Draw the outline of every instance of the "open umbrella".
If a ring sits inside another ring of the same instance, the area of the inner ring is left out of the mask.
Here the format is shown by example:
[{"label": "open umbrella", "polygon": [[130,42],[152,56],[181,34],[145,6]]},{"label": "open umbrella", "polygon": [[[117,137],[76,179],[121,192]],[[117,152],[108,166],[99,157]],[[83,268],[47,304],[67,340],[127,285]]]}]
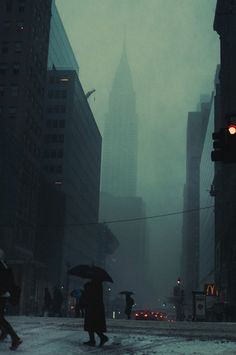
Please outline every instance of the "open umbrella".
[{"label": "open umbrella", "polygon": [[103,269],[99,267],[92,265],[92,266],[84,264],[80,264],[68,270],[68,274],[70,275],[77,276],[82,278],[91,279],[95,279],[101,281],[113,282],[113,281],[109,274]]},{"label": "open umbrella", "polygon": [[135,294],[131,291],[121,291],[120,294],[126,295],[130,295]]}]

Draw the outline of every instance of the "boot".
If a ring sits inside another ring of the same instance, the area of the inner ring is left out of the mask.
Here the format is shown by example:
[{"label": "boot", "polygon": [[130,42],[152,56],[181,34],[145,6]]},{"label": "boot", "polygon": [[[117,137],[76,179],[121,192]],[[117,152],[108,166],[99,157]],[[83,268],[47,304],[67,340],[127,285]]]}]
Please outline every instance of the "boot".
[{"label": "boot", "polygon": [[96,344],[96,342],[94,341],[89,340],[89,341],[82,343],[85,345],[91,346],[95,346]]},{"label": "boot", "polygon": [[105,335],[103,334],[100,338],[100,342],[99,346],[101,347],[110,339]]},{"label": "boot", "polygon": [[22,339],[18,338],[12,340],[12,344],[10,348],[10,350],[16,350],[21,343],[23,342]]}]

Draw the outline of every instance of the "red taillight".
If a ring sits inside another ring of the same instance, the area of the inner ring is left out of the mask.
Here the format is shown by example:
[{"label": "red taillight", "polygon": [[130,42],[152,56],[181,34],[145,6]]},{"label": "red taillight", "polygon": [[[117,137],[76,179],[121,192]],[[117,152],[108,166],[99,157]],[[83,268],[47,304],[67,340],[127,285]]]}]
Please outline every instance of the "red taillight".
[{"label": "red taillight", "polygon": [[144,317],[148,317],[148,314],[144,314]]},{"label": "red taillight", "polygon": [[137,314],[136,312],[135,316],[139,316],[138,312]]}]

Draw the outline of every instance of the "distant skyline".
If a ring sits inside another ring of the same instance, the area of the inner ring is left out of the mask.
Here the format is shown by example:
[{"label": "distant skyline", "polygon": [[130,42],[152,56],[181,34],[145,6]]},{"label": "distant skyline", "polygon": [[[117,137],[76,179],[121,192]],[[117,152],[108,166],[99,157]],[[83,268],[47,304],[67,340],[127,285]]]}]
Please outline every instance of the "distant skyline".
[{"label": "distant skyline", "polygon": [[[220,60],[218,35],[213,31],[213,24],[216,0],[70,0],[69,4],[63,0],[55,0],[80,68],[80,78],[85,92],[95,87],[96,91],[89,99],[96,120],[102,134],[108,107],[109,94],[122,51],[124,38],[126,38],[127,55],[132,74],[137,103],[137,112],[139,119],[138,182],[138,195],[142,196],[147,205],[147,215],[155,215],[183,210],[183,191],[185,180],[186,135],[187,111],[196,111],[201,94],[211,95],[216,67]],[[150,220],[150,249],[153,262],[153,275],[155,275],[157,294],[169,292],[170,288],[179,272],[179,262],[181,242],[182,215]],[[168,256],[171,261],[167,268],[163,267]]]}]

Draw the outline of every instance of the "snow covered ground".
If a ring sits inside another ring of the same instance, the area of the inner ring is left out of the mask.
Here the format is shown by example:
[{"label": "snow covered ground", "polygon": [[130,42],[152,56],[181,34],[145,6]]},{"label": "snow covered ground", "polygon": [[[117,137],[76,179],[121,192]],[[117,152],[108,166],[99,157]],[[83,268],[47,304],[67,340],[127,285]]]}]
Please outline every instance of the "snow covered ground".
[{"label": "snow covered ground", "polygon": [[[231,355],[236,354],[236,342],[221,339],[215,340],[202,340],[190,337],[186,338],[182,337],[151,335],[150,331],[154,323],[148,323],[147,327],[143,324],[138,333],[132,330],[136,325],[135,321],[129,323],[130,327],[125,323],[126,326],[122,328],[122,321],[120,328],[110,327],[107,333],[109,340],[103,348],[95,347],[90,347],[83,345],[83,341],[87,341],[87,334],[83,329],[81,320],[57,318],[18,317],[8,317],[23,340],[22,345],[17,349],[17,353],[24,355],[65,355],[90,354],[110,355],[108,354],[121,355],[131,354],[140,355],[154,354],[163,355],[172,355],[176,354],[187,355],[198,355],[202,354],[207,355],[214,355],[218,354]],[[10,342],[10,338],[5,341],[0,343],[0,353],[9,354],[13,353],[9,350]]]}]

